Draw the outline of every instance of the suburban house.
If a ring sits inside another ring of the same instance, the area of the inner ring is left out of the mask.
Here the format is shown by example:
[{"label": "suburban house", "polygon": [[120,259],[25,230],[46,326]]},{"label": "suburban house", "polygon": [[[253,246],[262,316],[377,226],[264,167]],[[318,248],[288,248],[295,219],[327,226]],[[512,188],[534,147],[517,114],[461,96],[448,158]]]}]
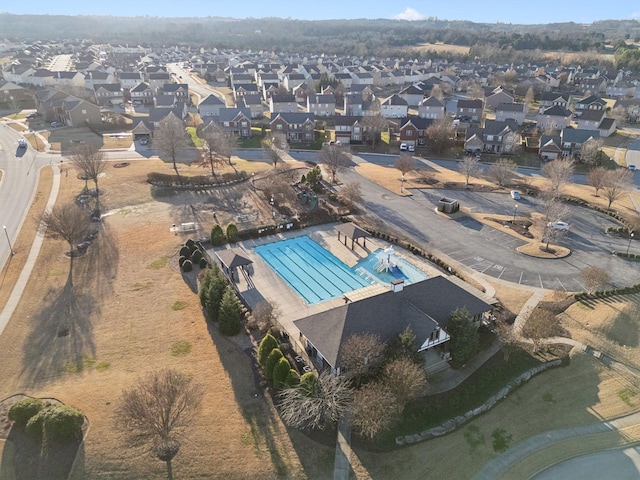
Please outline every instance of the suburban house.
[{"label": "suburban house", "polygon": [[111,84],[95,85],[94,93],[95,97],[96,103],[101,106],[121,104],[123,103],[123,93],[120,85],[116,83],[117,84]]},{"label": "suburban house", "polygon": [[495,119],[498,121],[507,121],[511,120],[520,125],[524,123],[526,112],[526,105],[521,103],[500,103],[495,109]]},{"label": "suburban house", "polygon": [[296,102],[306,103],[307,97],[309,93],[315,93],[315,90],[309,86],[305,81],[303,83],[295,87],[292,91],[293,95],[295,96]]},{"label": "suburban house", "polygon": [[145,105],[153,104],[154,98],[154,92],[147,83],[141,82],[134,87],[130,89],[130,97],[133,102],[140,102]]},{"label": "suburban house", "polygon": [[269,99],[269,110],[272,114],[281,112],[286,113],[298,113],[298,105],[295,99],[295,96],[290,94],[274,94]]},{"label": "suburban house", "polygon": [[372,74],[368,72],[356,72],[352,74],[352,84],[369,85],[374,85],[374,78]]},{"label": "suburban house", "polygon": [[437,119],[444,118],[445,114],[445,104],[441,101],[435,97],[429,96],[421,101],[418,106],[418,116],[422,118],[433,119]]},{"label": "suburban house", "polygon": [[150,73],[148,76],[148,83],[150,87],[153,91],[157,92],[161,91],[163,85],[171,83],[171,77],[169,73],[165,72],[157,72],[155,73]]},{"label": "suburban house", "polygon": [[161,89],[158,92],[159,95],[169,95],[173,97],[176,102],[183,102],[189,104],[190,101],[188,84],[167,83],[163,85]]},{"label": "suburban house", "polygon": [[246,95],[238,102],[238,106],[242,108],[249,109],[251,113],[251,118],[255,119],[260,118],[264,116],[264,106],[260,95]]},{"label": "suburban house", "polygon": [[87,124],[96,125],[101,123],[101,115],[99,106],[60,91],[56,89],[49,88],[37,91],[35,96],[37,112],[47,121],[56,121],[69,126],[86,126]]},{"label": "suburban house", "polygon": [[540,99],[539,104],[539,114],[551,107],[557,105],[562,107],[566,109],[568,107],[570,99],[570,95],[566,93],[547,92],[543,92]]},{"label": "suburban house", "polygon": [[616,120],[612,118],[604,117],[602,121],[598,127],[599,132],[601,137],[608,137],[614,133],[617,129]]},{"label": "suburban house", "polygon": [[340,116],[335,118],[335,127],[334,140],[343,144],[358,143],[363,142],[363,132],[364,128],[362,124],[362,116]]},{"label": "suburban house", "polygon": [[516,131],[518,126],[513,122],[491,120],[486,120],[484,127],[469,127],[466,132],[465,146],[465,150],[473,152],[502,153],[511,153],[519,142],[519,136]]},{"label": "suburban house", "polygon": [[401,90],[398,95],[406,101],[409,106],[418,106],[424,97],[424,91],[416,86],[414,85],[409,85]]},{"label": "suburban house", "polygon": [[351,336],[366,333],[375,335],[383,342],[388,342],[410,327],[416,338],[416,347],[421,353],[435,347],[443,353],[446,348],[446,342],[451,338],[447,332],[451,313],[458,308],[465,308],[474,320],[479,321],[491,312],[492,306],[474,294],[442,276],[437,276],[409,285],[404,285],[400,282],[392,285],[390,291],[360,300],[352,301],[329,310],[294,321],[294,325],[299,331],[300,340],[318,369],[323,370],[328,369],[337,374],[341,374],[341,350],[343,345]]},{"label": "suburban house", "polygon": [[407,116],[408,112],[408,105],[406,101],[397,94],[394,94],[381,102],[380,111],[381,116],[388,118],[403,118]]},{"label": "suburban house", "polygon": [[253,83],[248,84],[244,84],[234,85],[233,91],[235,100],[238,101],[243,97],[247,95],[253,95],[260,96],[260,93],[258,89],[258,85]]},{"label": "suburban house", "polygon": [[485,107],[490,110],[496,110],[497,107],[502,104],[513,103],[514,101],[514,96],[504,90],[500,87],[499,87],[491,91],[493,92],[485,97]]},{"label": "suburban house", "polygon": [[12,82],[4,82],[0,87],[0,104],[4,104],[11,108],[15,108],[19,103],[24,101],[28,101],[32,99],[31,95],[28,94],[26,89],[21,86],[17,85]]},{"label": "suburban house", "polygon": [[226,132],[242,138],[248,138],[252,136],[251,123],[251,113],[249,109],[239,108],[220,108],[218,116],[212,119]]},{"label": "suburban house", "polygon": [[581,110],[606,110],[606,101],[599,97],[594,95],[591,95],[584,98],[580,99],[576,101],[575,106],[576,111]]},{"label": "suburban house", "polygon": [[290,73],[285,76],[284,80],[284,84],[288,91],[292,91],[296,87],[301,84],[305,82],[305,75],[298,73]]},{"label": "suburban house", "polygon": [[402,120],[399,129],[399,141],[408,145],[412,145],[416,147],[422,147],[426,146],[426,130],[433,121],[432,119],[411,116]]},{"label": "suburban house", "polygon": [[331,117],[335,116],[335,110],[336,102],[334,94],[310,94],[307,98],[307,112],[315,114],[316,116],[327,117]]},{"label": "suburban house", "polygon": [[579,152],[584,143],[591,139],[596,140],[600,137],[599,130],[585,130],[581,129],[565,128],[560,133],[561,143],[561,147],[563,151],[563,155],[566,156],[574,155]]},{"label": "suburban house", "polygon": [[602,121],[605,117],[605,110],[584,110],[575,112],[574,119],[578,129],[594,130],[598,128]]},{"label": "suburban house", "polygon": [[123,90],[129,90],[137,85],[143,81],[143,77],[142,73],[138,72],[121,72],[118,76],[119,83]]},{"label": "suburban house", "polygon": [[456,116],[462,118],[469,118],[473,122],[479,122],[482,120],[483,108],[483,101],[479,99],[460,99],[457,103],[456,112]]},{"label": "suburban house", "polygon": [[556,129],[560,130],[569,126],[572,118],[572,112],[566,108],[559,105],[553,105],[555,106],[549,107],[542,112],[537,114],[536,119],[538,127],[543,130],[552,129]]},{"label": "suburban house", "polygon": [[209,117],[218,116],[220,109],[226,107],[225,102],[217,96],[213,94],[210,94],[198,104],[198,112],[203,119]]},{"label": "suburban house", "polygon": [[539,155],[543,161],[554,160],[558,158],[563,156],[563,152],[561,146],[561,139],[560,135],[543,135],[540,140],[540,144],[538,152]]},{"label": "suburban house", "polygon": [[85,88],[85,77],[83,73],[75,71],[57,71],[53,73],[52,80],[52,84],[57,87],[66,87]]},{"label": "suburban house", "polygon": [[118,84],[114,75],[108,72],[101,71],[97,70],[90,70],[85,73],[84,80],[84,88],[91,90],[95,90],[95,85],[106,84],[111,84],[113,83]]},{"label": "suburban house", "polygon": [[183,107],[167,108],[163,107],[159,108],[153,107],[149,109],[148,119],[144,121],[149,123],[147,124],[151,130],[157,129],[164,120],[170,116],[173,116],[181,122],[183,122],[184,112]]},{"label": "suburban house", "polygon": [[360,94],[356,94],[346,93],[343,100],[344,105],[343,106],[344,115],[357,116],[369,115],[371,108],[371,101],[367,100],[363,100],[362,96]]},{"label": "suburban house", "polygon": [[273,95],[276,95],[280,93],[280,88],[278,84],[276,83],[264,83],[262,87],[262,95],[265,101],[269,100]]},{"label": "suburban house", "polygon": [[271,132],[284,134],[287,140],[293,143],[313,143],[315,139],[314,127],[315,129],[315,117],[313,113],[303,113],[281,112],[272,117],[270,124]]}]

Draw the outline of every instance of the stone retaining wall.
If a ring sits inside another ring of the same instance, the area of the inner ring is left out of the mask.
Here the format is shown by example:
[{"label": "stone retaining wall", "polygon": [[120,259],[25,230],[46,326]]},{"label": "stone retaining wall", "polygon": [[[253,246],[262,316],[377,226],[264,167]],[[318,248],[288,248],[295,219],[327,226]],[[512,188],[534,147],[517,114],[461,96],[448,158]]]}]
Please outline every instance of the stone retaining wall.
[{"label": "stone retaining wall", "polygon": [[416,434],[406,435],[396,437],[395,441],[397,445],[406,445],[428,440],[450,433],[478,415],[488,411],[496,405],[499,401],[503,399],[513,390],[523,383],[528,381],[535,375],[553,367],[559,366],[562,360],[558,359],[540,365],[525,372],[505,385],[501,390],[491,397],[482,405],[461,415],[451,419],[436,427],[428,429]]}]

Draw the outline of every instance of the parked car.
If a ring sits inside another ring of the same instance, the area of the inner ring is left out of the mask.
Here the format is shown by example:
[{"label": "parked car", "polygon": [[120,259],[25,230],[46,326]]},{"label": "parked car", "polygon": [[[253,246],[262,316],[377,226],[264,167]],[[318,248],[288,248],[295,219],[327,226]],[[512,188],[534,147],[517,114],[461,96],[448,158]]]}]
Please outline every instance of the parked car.
[{"label": "parked car", "polygon": [[51,122],[50,125],[53,128],[62,127],[63,125],[62,123],[54,121],[55,122]]},{"label": "parked car", "polygon": [[30,113],[25,117],[27,121],[28,120],[35,120],[37,116],[37,113],[33,112],[31,113]]},{"label": "parked car", "polygon": [[415,152],[415,146],[413,145],[408,145],[408,151],[411,152]]},{"label": "parked car", "polygon": [[520,192],[516,190],[511,190],[510,194],[513,199],[519,200],[521,197]]},{"label": "parked car", "polygon": [[553,222],[548,222],[547,226],[556,230],[569,230],[569,224],[565,222],[561,221],[557,221]]},{"label": "parked car", "polygon": [[408,145],[406,143],[402,143],[400,146],[400,151],[407,151],[408,149]]},{"label": "parked car", "polygon": [[26,148],[27,146],[27,140],[23,138],[20,138],[18,141],[18,147],[21,148]]},{"label": "parked car", "polygon": [[141,139],[140,142],[141,145],[148,145],[149,140],[147,140],[149,139],[145,137]]},{"label": "parked car", "polygon": [[634,164],[630,164],[629,166],[628,164],[628,170],[632,171],[636,171],[636,166]]}]

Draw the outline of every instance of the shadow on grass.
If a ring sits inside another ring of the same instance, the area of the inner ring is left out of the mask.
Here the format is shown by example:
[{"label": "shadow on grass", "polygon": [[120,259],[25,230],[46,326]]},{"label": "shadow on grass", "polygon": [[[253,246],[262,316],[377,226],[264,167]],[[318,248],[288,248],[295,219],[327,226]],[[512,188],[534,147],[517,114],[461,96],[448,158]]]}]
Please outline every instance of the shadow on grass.
[{"label": "shadow on grass", "polygon": [[77,473],[85,470],[76,459],[84,459],[84,445],[81,439],[72,440],[64,443],[51,446],[46,453],[42,451],[41,442],[36,440],[22,429],[14,424],[7,437],[0,461],[0,480],[54,480],[67,479],[72,469]]},{"label": "shadow on grass", "polygon": [[78,372],[83,369],[87,360],[95,356],[94,336],[92,319],[100,315],[100,299],[112,292],[112,279],[116,276],[119,257],[118,250],[108,225],[100,225],[100,231],[96,239],[84,255],[70,260],[71,267],[66,284],[61,288],[51,288],[43,294],[45,307],[34,315],[29,321],[31,330],[24,344],[24,355],[21,375],[30,387],[39,386],[64,374]]},{"label": "shadow on grass", "polygon": [[[216,326],[208,322],[208,329],[213,342],[219,353],[224,368],[231,380],[236,401],[250,430],[243,435],[243,441],[256,451],[268,451],[270,463],[277,476],[284,478],[294,478],[299,474],[293,464],[292,453],[286,447],[284,437],[289,436],[304,470],[307,478],[331,478],[331,474],[326,471],[318,473],[317,455],[322,455],[323,447],[315,444],[298,432],[293,432],[284,427],[277,415],[252,348],[248,347],[243,351],[233,342],[221,334]],[[329,457],[333,459],[333,448]],[[264,477],[268,476],[266,468]]]}]

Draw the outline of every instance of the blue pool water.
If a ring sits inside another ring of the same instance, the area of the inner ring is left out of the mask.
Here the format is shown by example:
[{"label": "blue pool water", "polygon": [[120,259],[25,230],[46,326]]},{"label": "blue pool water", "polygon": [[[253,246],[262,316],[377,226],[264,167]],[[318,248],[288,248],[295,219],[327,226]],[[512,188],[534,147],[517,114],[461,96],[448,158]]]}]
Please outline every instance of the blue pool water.
[{"label": "blue pool water", "polygon": [[357,275],[336,257],[307,236],[303,236],[259,246],[254,249],[279,276],[289,284],[307,304],[314,304],[341,296],[345,293],[370,285],[371,281],[366,277]]},{"label": "blue pool water", "polygon": [[429,278],[424,272],[402,258],[396,258],[396,266],[387,271],[376,272],[376,268],[379,260],[376,255],[383,250],[379,248],[353,267],[353,271],[366,278],[372,283],[391,284],[392,280],[403,279],[406,285],[412,284]]}]

